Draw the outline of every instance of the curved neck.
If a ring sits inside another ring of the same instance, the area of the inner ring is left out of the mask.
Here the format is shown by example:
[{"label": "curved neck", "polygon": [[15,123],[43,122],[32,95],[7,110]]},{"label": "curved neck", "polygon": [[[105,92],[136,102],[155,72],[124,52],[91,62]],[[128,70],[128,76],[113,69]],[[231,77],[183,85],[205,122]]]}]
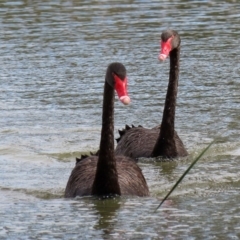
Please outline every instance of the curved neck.
[{"label": "curved neck", "polygon": [[116,166],[116,161],[114,155],[114,89],[105,81],[103,102],[102,123],[101,137],[100,144],[99,154],[96,173],[95,178],[93,183],[92,194],[95,195],[116,195],[114,194],[120,195],[120,189],[118,181],[118,176]]},{"label": "curved neck", "polygon": [[179,68],[179,57],[180,49],[178,48],[173,50],[170,53],[170,66],[169,81],[167,93],[165,101],[165,105],[162,119],[160,136],[163,137],[173,138],[174,136],[174,129],[175,113],[177,94],[178,88]]},{"label": "curved neck", "polygon": [[167,92],[162,120],[159,137],[153,151],[153,156],[165,155],[165,150],[164,148],[172,149],[174,151],[176,147],[175,145],[174,136],[174,129],[175,115],[176,101],[178,88],[179,68],[179,63],[180,47],[178,47],[170,52],[170,63],[169,82]]}]

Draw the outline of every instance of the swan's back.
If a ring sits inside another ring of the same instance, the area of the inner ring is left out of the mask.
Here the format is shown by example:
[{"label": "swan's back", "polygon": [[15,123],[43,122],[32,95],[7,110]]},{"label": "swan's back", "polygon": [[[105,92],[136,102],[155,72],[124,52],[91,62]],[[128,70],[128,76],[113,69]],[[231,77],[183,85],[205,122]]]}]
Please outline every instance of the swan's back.
[{"label": "swan's back", "polygon": [[141,157],[145,157],[147,158],[151,157],[152,152],[157,140],[160,131],[159,127],[153,128],[154,129],[149,129],[141,127],[136,127],[130,128],[126,127],[119,139],[115,152],[115,155],[122,155],[130,157],[136,159]]},{"label": "swan's back", "polygon": [[[160,132],[160,125],[159,125],[151,129],[140,127],[135,127],[129,128],[128,126],[122,131],[120,131],[120,138],[118,139],[118,143],[115,152],[116,155],[122,155],[137,159],[141,157],[149,158],[152,157],[152,153],[155,145],[158,139]],[[164,153],[160,156],[167,157],[180,157],[187,156],[187,152],[184,147],[183,143],[179,137],[176,131],[174,131],[174,138],[171,143],[175,145],[174,149],[173,147],[169,148],[166,146],[164,146]],[[172,150],[175,149],[175,152]]]},{"label": "swan's back", "polygon": [[[118,176],[119,186],[120,184],[121,195],[136,196],[148,196],[149,192],[146,181],[143,175],[141,170],[138,166],[132,159],[122,156],[116,156],[115,158],[116,160]],[[69,198],[79,196],[87,196],[92,195],[92,189],[93,183],[95,176],[98,158],[97,156],[92,156],[85,158],[78,162],[72,172],[69,178],[65,191],[65,197]]]}]

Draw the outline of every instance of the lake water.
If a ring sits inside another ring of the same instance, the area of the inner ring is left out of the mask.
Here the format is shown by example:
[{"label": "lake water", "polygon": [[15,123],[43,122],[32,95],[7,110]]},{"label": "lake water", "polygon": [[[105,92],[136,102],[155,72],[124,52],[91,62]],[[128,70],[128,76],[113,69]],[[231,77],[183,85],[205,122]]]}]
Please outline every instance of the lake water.
[{"label": "lake water", "polygon": [[[240,159],[240,92],[240,64],[239,31],[240,6],[238,1],[199,0],[151,1],[142,0],[104,1],[80,1],[72,0],[24,1],[0,1],[0,8],[0,166],[0,239],[240,239],[240,195],[240,173],[238,166]],[[122,198],[102,201],[88,197],[69,200],[63,198],[64,190],[71,171],[75,164],[75,157],[87,152],[98,150],[101,126],[102,95],[105,72],[108,64],[115,61],[123,62],[128,70],[129,92],[132,101],[131,105],[126,107],[116,100],[115,107],[115,132],[126,124],[140,124],[146,127],[152,127],[160,123],[168,81],[169,61],[160,64],[158,60],[160,33],[169,27],[178,31],[182,40],[181,51],[179,89],[176,114],[176,128],[190,154],[186,159],[168,163],[140,161],[140,165],[149,185],[151,196],[146,198]],[[154,212],[155,208],[192,161],[213,138],[220,139],[196,165],[169,199],[158,211]]]}]

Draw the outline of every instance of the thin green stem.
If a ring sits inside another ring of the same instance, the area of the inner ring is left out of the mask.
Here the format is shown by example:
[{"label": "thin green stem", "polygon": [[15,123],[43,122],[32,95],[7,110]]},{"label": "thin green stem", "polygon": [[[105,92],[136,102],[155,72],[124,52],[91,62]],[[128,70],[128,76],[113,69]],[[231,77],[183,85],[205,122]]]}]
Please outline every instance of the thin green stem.
[{"label": "thin green stem", "polygon": [[155,211],[159,208],[161,207],[161,206],[170,195],[183,179],[186,175],[192,168],[196,163],[205,153],[211,146],[215,141],[216,143],[216,139],[212,141],[195,159],[183,174],[178,180],[172,188],[164,198],[158,206]]}]

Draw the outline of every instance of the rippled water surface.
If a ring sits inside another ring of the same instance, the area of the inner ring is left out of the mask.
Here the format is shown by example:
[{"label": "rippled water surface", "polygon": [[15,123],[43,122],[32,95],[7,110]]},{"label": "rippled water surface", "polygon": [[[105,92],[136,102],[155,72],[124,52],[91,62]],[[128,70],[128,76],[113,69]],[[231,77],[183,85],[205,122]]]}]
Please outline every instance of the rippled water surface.
[{"label": "rippled water surface", "polygon": [[[240,175],[238,166],[240,158],[239,123],[240,98],[239,89],[240,63],[239,32],[240,4],[236,1],[198,0],[154,1],[54,1],[0,1],[0,8],[0,127],[0,239],[240,239],[240,216],[239,203]],[[149,185],[151,196],[147,198],[122,198],[102,201],[91,198],[64,199],[63,195],[67,180],[75,163],[75,157],[98,149],[101,126],[102,97],[104,77],[107,65],[115,60],[125,64],[128,72],[129,84],[129,93],[132,99],[132,105],[125,107],[115,100],[115,133],[126,124],[140,124],[146,127],[151,127],[160,124],[168,80],[169,62],[159,63],[157,59],[161,32],[170,27],[178,31],[182,39],[181,52],[179,90],[176,117],[176,128],[191,155],[185,159],[168,163],[141,161],[140,165]],[[215,137],[220,137],[221,141],[214,145],[190,172],[168,201],[155,213],[155,209],[170,188],[189,165],[195,156]]]}]

